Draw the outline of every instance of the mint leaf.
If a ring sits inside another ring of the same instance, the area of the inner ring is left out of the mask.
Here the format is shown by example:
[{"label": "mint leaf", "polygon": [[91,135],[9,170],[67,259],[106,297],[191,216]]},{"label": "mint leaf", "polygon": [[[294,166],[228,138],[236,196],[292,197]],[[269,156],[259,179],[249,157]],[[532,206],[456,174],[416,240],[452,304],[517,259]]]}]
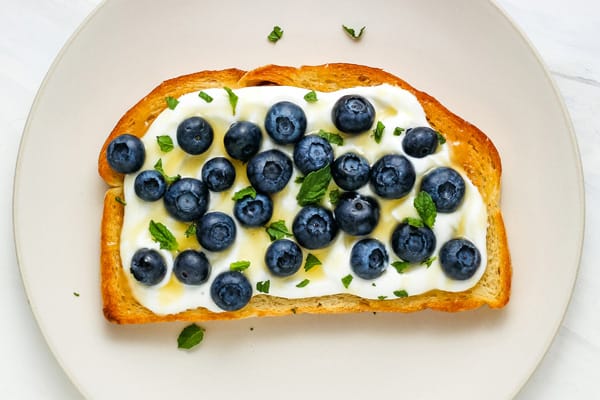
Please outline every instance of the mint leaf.
[{"label": "mint leaf", "polygon": [[407,290],[397,290],[392,293],[397,297],[401,297],[400,298],[409,296],[407,295],[409,294],[405,291]]},{"label": "mint leaf", "polygon": [[274,26],[272,31],[271,32],[268,36],[268,40],[274,43],[275,43],[281,39],[283,35],[283,30],[278,26]]},{"label": "mint leaf", "polygon": [[405,271],[410,265],[410,263],[406,261],[396,261],[391,264],[397,271],[397,272],[401,274],[405,272]]},{"label": "mint leaf", "polygon": [[162,136],[157,136],[157,142],[161,151],[166,152],[172,151],[174,147],[173,142],[170,136],[168,135],[160,135]]},{"label": "mint leaf", "polygon": [[80,294],[77,292],[73,292],[73,295],[76,297],[80,297]]},{"label": "mint leaf", "polygon": [[179,335],[177,340],[178,348],[183,349],[190,349],[199,344],[203,340],[205,329],[195,324],[191,324],[183,329]]},{"label": "mint leaf", "polygon": [[339,202],[339,198],[341,194],[339,189],[334,189],[329,192],[329,199],[331,203],[331,204],[335,206]]},{"label": "mint leaf", "polygon": [[413,204],[424,224],[431,228],[433,227],[437,214],[436,206],[431,197],[426,191],[422,191],[418,193],[413,202]]},{"label": "mint leaf", "polygon": [[165,101],[169,109],[174,110],[179,103],[179,102],[176,98],[169,96],[165,98]]},{"label": "mint leaf", "polygon": [[154,164],[154,169],[160,173],[163,177],[168,185],[172,184],[173,183],[181,178],[181,175],[172,176],[168,176],[165,172],[162,165],[162,159],[160,159]]},{"label": "mint leaf", "polygon": [[344,140],[342,136],[338,134],[325,131],[321,129],[320,131],[319,129],[318,135],[323,138],[329,142],[333,144],[339,145],[343,145],[344,144]]},{"label": "mint leaf", "polygon": [[330,182],[332,178],[330,170],[330,166],[329,164],[319,170],[313,171],[306,175],[302,183],[296,198],[300,206],[304,206],[320,202],[325,195]]},{"label": "mint leaf", "polygon": [[184,233],[185,237],[188,238],[196,234],[196,225],[195,223],[191,223],[188,227]]},{"label": "mint leaf", "polygon": [[381,295],[383,296],[378,296],[378,300],[383,300],[387,298],[389,296]]},{"label": "mint leaf", "polygon": [[297,183],[302,183],[304,181],[305,177],[303,176],[300,176],[296,177],[296,178],[294,182]]},{"label": "mint leaf", "polygon": [[307,271],[318,265],[322,265],[322,262],[315,256],[311,253],[308,253],[306,259],[304,267],[304,270]]},{"label": "mint leaf", "polygon": [[239,98],[238,97],[230,88],[226,87],[222,88],[227,92],[229,98],[229,102],[232,108],[232,114],[235,115],[236,113],[236,108],[238,101]]},{"label": "mint leaf", "polygon": [[256,283],[256,290],[263,293],[269,293],[270,285],[270,280],[265,280],[267,281],[260,281]]},{"label": "mint leaf", "polygon": [[400,127],[396,127],[393,132],[393,135],[396,136],[400,136],[405,130],[405,129]]},{"label": "mint leaf", "polygon": [[445,138],[440,132],[436,131],[435,130],[436,136],[437,134],[439,144],[443,144],[446,143],[446,139]]},{"label": "mint leaf", "polygon": [[418,218],[406,217],[403,222],[405,222],[414,227],[421,228],[425,225],[424,224],[422,220]]},{"label": "mint leaf", "polygon": [[350,274],[347,275],[341,279],[342,283],[345,288],[348,288],[353,279],[353,276]]},{"label": "mint leaf", "polygon": [[235,271],[243,271],[249,267],[251,263],[249,262],[251,261],[247,261],[243,260],[245,261],[240,261],[232,262],[230,265],[230,270]]},{"label": "mint leaf", "polygon": [[199,97],[205,101],[205,102],[210,103],[213,101],[213,98],[205,92],[204,91],[200,91],[198,95]]},{"label": "mint leaf", "polygon": [[312,90],[305,94],[304,99],[306,101],[310,103],[317,102],[318,100],[316,92],[313,90]]},{"label": "mint leaf", "polygon": [[435,257],[430,257],[423,261],[422,264],[424,264],[429,268],[436,259],[437,257],[433,256]]},{"label": "mint leaf", "polygon": [[272,241],[284,238],[285,237],[291,237],[292,234],[287,228],[284,220],[279,220],[272,223],[267,227],[266,226],[266,231]]},{"label": "mint leaf", "polygon": [[373,135],[372,135],[376,143],[380,143],[382,139],[383,133],[385,129],[385,125],[380,121],[378,121],[376,127],[373,132]]},{"label": "mint leaf", "polygon": [[232,198],[235,201],[240,200],[247,196],[249,196],[254,199],[256,197],[257,193],[255,189],[251,186],[249,186],[236,192],[234,194]]},{"label": "mint leaf", "polygon": [[364,25],[360,30],[358,34],[357,34],[353,28],[348,27],[344,25],[342,25],[342,26],[344,30],[351,38],[355,40],[359,40],[363,34],[364,31],[366,27]]},{"label": "mint leaf", "polygon": [[128,205],[127,204],[121,197],[117,196],[116,198],[115,196],[115,201],[120,204],[124,206]]},{"label": "mint leaf", "polygon": [[178,248],[178,244],[174,236],[164,224],[151,220],[149,224],[149,231],[151,235],[153,241],[159,243],[161,249],[165,249],[171,251],[176,251]]},{"label": "mint leaf", "polygon": [[305,279],[303,280],[296,285],[296,287],[301,288],[307,286],[310,282],[310,280],[309,279]]}]

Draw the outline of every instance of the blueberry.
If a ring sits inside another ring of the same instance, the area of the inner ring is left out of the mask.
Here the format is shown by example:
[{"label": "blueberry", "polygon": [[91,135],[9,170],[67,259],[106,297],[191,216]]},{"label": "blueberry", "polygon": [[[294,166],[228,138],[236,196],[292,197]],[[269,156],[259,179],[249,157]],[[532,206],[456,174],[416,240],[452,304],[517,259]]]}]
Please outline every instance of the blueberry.
[{"label": "blueberry", "polygon": [[335,218],[340,229],[345,232],[351,235],[366,235],[372,232],[375,228],[379,220],[380,210],[379,205],[375,199],[369,196],[365,196],[355,192],[344,192],[340,197],[334,211]]},{"label": "blueberry", "polygon": [[165,277],[167,269],[165,261],[162,255],[157,251],[153,249],[141,248],[134,253],[131,262],[130,271],[136,280],[145,285],[150,286],[158,284]]},{"label": "blueberry", "polygon": [[305,133],[307,124],[306,116],[303,110],[297,105],[288,101],[282,101],[273,105],[267,112],[265,120],[265,129],[271,138],[278,144],[288,144],[297,143]]},{"label": "blueberry", "polygon": [[205,152],[209,148],[213,141],[213,130],[210,124],[203,118],[196,116],[185,119],[177,128],[177,141],[180,147],[187,153],[193,155],[197,155]]},{"label": "blueberry", "polygon": [[308,135],[301,139],[294,148],[293,157],[295,164],[301,172],[305,175],[311,172],[322,168],[332,162],[334,157],[333,150],[329,142],[325,139],[317,135]]},{"label": "blueberry", "polygon": [[251,184],[257,191],[265,193],[275,193],[281,191],[286,185],[291,178],[293,166],[292,161],[286,154],[276,149],[272,149],[257,154],[248,162],[247,169],[247,176]]},{"label": "blueberry", "polygon": [[416,263],[420,263],[428,259],[432,254],[435,249],[436,243],[436,239],[434,234],[430,228],[426,227],[417,227],[404,223],[400,223],[395,229],[392,234],[391,243],[393,250],[399,258],[406,261]]},{"label": "blueberry", "polygon": [[387,267],[389,260],[387,251],[384,245],[378,240],[370,238],[359,240],[352,248],[350,258],[350,264],[353,271],[356,275],[364,279],[374,279],[382,275]]},{"label": "blueberry", "polygon": [[173,268],[173,273],[180,282],[190,285],[198,285],[207,281],[211,270],[211,266],[205,254],[199,251],[188,249],[190,250],[185,250],[178,254],[174,261]]},{"label": "blueberry", "polygon": [[240,271],[227,271],[218,275],[213,282],[211,286],[211,297],[212,299],[218,307],[226,311],[235,311],[240,309],[247,305],[252,296],[252,286],[246,277]]},{"label": "blueberry", "polygon": [[273,213],[273,203],[269,196],[264,194],[258,193],[254,199],[250,196],[246,196],[240,200],[236,201],[234,208],[234,215],[236,218],[242,225],[254,227],[265,225],[271,218]]},{"label": "blueberry", "polygon": [[202,181],[206,184],[209,190],[216,192],[220,192],[229,189],[235,181],[236,173],[234,166],[229,160],[223,157],[216,157],[207,161],[202,167],[201,174]]},{"label": "blueberry", "polygon": [[344,95],[334,105],[332,111],[332,119],[335,125],[341,132],[355,134],[367,131],[372,127],[375,116],[375,111],[373,105],[365,98],[359,95]]},{"label": "blueberry", "polygon": [[210,251],[221,251],[226,249],[235,241],[236,235],[236,227],[232,218],[228,215],[222,212],[215,211],[204,214],[196,223],[196,236],[198,241],[202,247]]},{"label": "blueberry", "polygon": [[444,167],[439,167],[428,173],[423,177],[420,189],[430,194],[438,212],[445,213],[449,213],[454,211],[459,207],[463,200],[465,192],[465,182],[459,173],[452,168]]},{"label": "blueberry", "polygon": [[189,222],[197,220],[207,211],[209,202],[209,193],[205,184],[200,180],[192,178],[182,178],[169,186],[165,194],[164,199],[165,208],[172,217],[180,221]]},{"label": "blueberry", "polygon": [[259,151],[262,141],[262,133],[259,127],[254,123],[246,121],[238,121],[231,125],[225,134],[224,139],[224,143],[225,149],[230,156],[235,159],[246,162]]},{"label": "blueberry", "polygon": [[370,181],[372,190],[381,197],[391,199],[401,198],[410,192],[415,182],[416,174],[413,165],[405,156],[401,155],[390,154],[382,157],[372,166]]},{"label": "blueberry", "polygon": [[298,243],[302,246],[308,249],[316,249],[323,248],[333,241],[339,229],[331,211],[318,206],[306,206],[301,209],[294,219],[292,226],[293,233]]},{"label": "blueberry", "polygon": [[136,176],[134,183],[134,190],[137,196],[143,200],[148,201],[155,201],[161,198],[165,194],[167,187],[166,182],[162,174],[155,170],[145,170]]},{"label": "blueberry", "polygon": [[440,261],[442,269],[447,276],[453,279],[460,280],[465,280],[471,278],[481,264],[481,256],[479,251],[473,243],[465,239],[452,239],[445,243],[440,250]]},{"label": "blueberry", "polygon": [[284,277],[292,275],[298,271],[302,263],[303,255],[299,246],[293,241],[286,239],[280,239],[271,243],[267,249],[265,256],[265,262],[268,268],[273,275],[281,277]]},{"label": "blueberry", "polygon": [[350,152],[344,154],[337,158],[335,160],[332,165],[331,172],[333,179],[339,187],[345,190],[356,190],[365,185],[369,181],[370,171],[369,162],[363,157],[355,153]]},{"label": "blueberry", "polygon": [[438,136],[435,130],[428,127],[415,127],[407,130],[402,142],[403,151],[410,156],[417,158],[421,158],[434,153],[438,145]]},{"label": "blueberry", "polygon": [[109,166],[115,171],[121,173],[130,173],[138,171],[142,166],[145,160],[145,147],[141,140],[137,137],[130,134],[123,134],[113,139],[109,144],[106,151],[106,155]]}]

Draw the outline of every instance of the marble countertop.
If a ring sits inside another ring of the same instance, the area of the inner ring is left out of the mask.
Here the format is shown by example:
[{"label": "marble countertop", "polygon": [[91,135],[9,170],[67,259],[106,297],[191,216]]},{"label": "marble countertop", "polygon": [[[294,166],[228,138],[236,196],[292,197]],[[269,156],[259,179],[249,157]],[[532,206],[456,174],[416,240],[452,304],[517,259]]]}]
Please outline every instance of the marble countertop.
[{"label": "marble countertop", "polygon": [[[587,209],[584,245],[580,268],[571,303],[556,337],[539,366],[516,398],[523,400],[536,399],[584,399],[597,398],[597,380],[600,369],[600,295],[600,278],[595,261],[600,255],[600,214],[595,207],[600,201],[600,68],[600,3],[593,0],[498,0],[497,2],[524,32],[545,62],[563,97],[572,119],[580,148],[584,173]],[[4,306],[2,329],[0,333],[0,399],[77,399],[82,397],[64,373],[48,348],[28,306],[15,255],[12,227],[12,184],[19,143],[29,109],[45,74],[59,51],[71,34],[100,1],[96,0],[2,0],[0,22],[0,120],[2,128],[0,147],[0,257],[3,273],[0,283],[0,303]]]}]

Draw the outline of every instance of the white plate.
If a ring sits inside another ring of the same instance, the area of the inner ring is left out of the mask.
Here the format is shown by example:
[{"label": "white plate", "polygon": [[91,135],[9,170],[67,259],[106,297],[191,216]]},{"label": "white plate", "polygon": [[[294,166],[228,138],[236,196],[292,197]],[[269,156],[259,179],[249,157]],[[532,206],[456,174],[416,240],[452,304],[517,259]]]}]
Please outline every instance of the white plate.
[{"label": "white plate", "polygon": [[[363,1],[325,2],[318,0],[285,3],[267,0],[147,2],[146,1],[108,1],[91,16],[65,48],[47,76],[34,105],[22,141],[15,184],[14,210],[15,234],[20,266],[32,309],[49,344],[62,366],[85,396],[93,398],[177,398],[193,392],[202,398],[244,396],[248,398],[373,398],[392,395],[407,398],[507,398],[517,393],[545,353],[560,323],[569,300],[577,270],[582,240],[584,204],[580,163],[570,121],[542,63],[518,31],[494,4],[483,1]],[[104,186],[96,171],[97,152],[121,114],[163,79],[198,70],[231,67],[250,68],[269,63],[300,65],[335,61],[355,62],[384,68],[437,97],[446,106],[486,131],[500,151],[503,161],[503,206],[514,266],[513,297],[503,310],[482,309],[458,314],[422,312],[411,315],[386,315],[300,316],[202,324],[208,329],[203,344],[188,353],[176,349],[176,338],[184,323],[116,327],[103,320],[99,287],[99,226]],[[361,41],[353,43],[341,29],[341,24],[367,29]],[[282,26],[285,36],[275,45],[265,39],[274,25]]]}]

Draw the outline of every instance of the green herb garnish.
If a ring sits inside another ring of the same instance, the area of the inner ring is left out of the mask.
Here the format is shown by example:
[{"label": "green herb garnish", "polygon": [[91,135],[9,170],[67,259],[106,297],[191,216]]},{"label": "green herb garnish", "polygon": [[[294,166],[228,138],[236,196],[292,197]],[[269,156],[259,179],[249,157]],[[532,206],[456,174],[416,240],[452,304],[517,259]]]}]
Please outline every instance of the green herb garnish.
[{"label": "green herb garnish", "polygon": [[184,233],[185,237],[188,238],[196,234],[196,225],[195,223],[191,223],[188,227]]},{"label": "green herb garnish", "polygon": [[165,101],[169,109],[174,110],[179,103],[179,102],[176,98],[169,96],[165,98]]},{"label": "green herb garnish", "polygon": [[296,183],[300,184],[304,181],[305,177],[303,176],[297,176],[294,181]]},{"label": "green herb garnish", "polygon": [[433,256],[435,257],[430,257],[423,261],[422,264],[424,264],[429,268],[436,259],[437,257]]},{"label": "green herb garnish", "polygon": [[267,281],[260,281],[256,283],[256,290],[263,293],[269,293],[270,285],[270,280],[265,280]]},{"label": "green herb garnish", "polygon": [[73,295],[76,297],[80,297],[80,294],[77,292],[73,292]]},{"label": "green herb garnish", "polygon": [[417,194],[414,200],[413,204],[424,224],[431,228],[433,227],[437,214],[436,206],[431,196],[426,191],[422,191]]},{"label": "green herb garnish", "polygon": [[409,294],[405,291],[407,290],[397,290],[392,293],[397,297],[401,297],[400,298],[409,296],[407,295]]},{"label": "green herb garnish", "polygon": [[330,182],[332,178],[330,170],[330,166],[329,164],[319,170],[313,171],[306,175],[302,183],[296,198],[300,206],[304,206],[320,202],[325,195]]},{"label": "green herb garnish", "polygon": [[272,31],[271,32],[268,36],[268,40],[274,43],[275,43],[282,38],[283,34],[283,30],[278,26],[274,26]]},{"label": "green herb garnish", "polygon": [[405,271],[410,265],[410,263],[406,261],[396,261],[390,264],[397,270],[397,272],[401,274],[405,272]]},{"label": "green herb garnish", "polygon": [[159,146],[161,151],[166,152],[172,151],[174,147],[173,142],[170,136],[168,135],[160,135],[162,136],[157,136],[157,142]]},{"label": "green herb garnish", "polygon": [[381,142],[384,130],[385,130],[385,125],[380,121],[378,121],[376,127],[373,131],[373,133],[372,137],[374,138],[375,142],[379,144]]},{"label": "green herb garnish", "polygon": [[205,102],[210,103],[213,101],[213,98],[205,92],[204,91],[200,91],[198,95],[199,97],[205,101]]},{"label": "green herb garnish", "polygon": [[205,329],[195,324],[191,324],[183,329],[179,335],[177,340],[178,348],[183,349],[190,349],[199,344],[203,340]]},{"label": "green herb garnish", "polygon": [[163,177],[168,185],[172,184],[173,183],[181,178],[181,175],[172,176],[168,176],[165,172],[162,165],[162,159],[160,159],[154,164],[154,169],[158,171]]},{"label": "green herb garnish", "polygon": [[307,271],[318,265],[322,265],[322,262],[315,256],[311,253],[308,253],[306,259],[304,267],[304,270]]},{"label": "green herb garnish", "polygon": [[364,30],[365,30],[366,26],[363,26],[360,30],[358,34],[356,34],[355,30],[352,28],[342,25],[342,26],[344,30],[351,38],[355,40],[359,40],[363,34]]},{"label": "green herb garnish", "polygon": [[341,194],[339,189],[334,189],[329,192],[329,199],[331,203],[331,204],[335,206],[339,202],[339,198]]},{"label": "green herb garnish", "polygon": [[248,261],[242,260],[244,261],[240,261],[232,262],[230,265],[230,270],[235,271],[239,271],[239,272],[243,271],[249,267],[251,263]]},{"label": "green herb garnish", "polygon": [[236,108],[239,97],[233,92],[233,90],[227,87],[222,88],[227,92],[229,100],[229,102],[232,108],[232,114],[235,115],[236,113]]},{"label": "green herb garnish", "polygon": [[149,231],[151,235],[153,241],[159,243],[161,249],[165,249],[171,251],[176,251],[178,248],[178,244],[176,239],[167,227],[162,223],[151,220],[149,224]]},{"label": "green herb garnish", "polygon": [[342,283],[345,288],[348,288],[351,283],[353,279],[353,276],[350,274],[347,275],[341,279]]},{"label": "green herb garnish", "polygon": [[393,132],[393,135],[396,136],[400,136],[405,130],[405,129],[400,127],[396,127]]},{"label": "green herb garnish", "polygon": [[127,204],[121,197],[117,196],[116,198],[115,196],[115,201],[120,204],[124,206],[128,205]]},{"label": "green herb garnish", "polygon": [[439,144],[443,144],[446,143],[446,139],[445,138],[440,132],[436,131],[435,130],[436,136],[437,134]]},{"label": "green herb garnish", "polygon": [[234,194],[232,198],[235,201],[240,200],[247,196],[249,196],[254,199],[256,197],[257,193],[255,189],[251,186],[249,186],[236,192]]},{"label": "green herb garnish", "polygon": [[389,296],[381,295],[383,296],[378,296],[378,300],[384,300]]},{"label": "green herb garnish", "polygon": [[296,287],[301,288],[307,286],[310,282],[310,280],[309,279],[305,279],[303,280],[296,285]]},{"label": "green herb garnish", "polygon": [[272,223],[267,227],[265,228],[267,233],[272,241],[281,239],[285,237],[291,237],[292,234],[287,228],[284,220],[279,220]]},{"label": "green herb garnish", "polygon": [[403,222],[407,223],[413,227],[422,228],[424,225],[423,221],[420,219],[418,218],[409,217],[405,218]]},{"label": "green herb garnish", "polygon": [[321,129],[318,133],[319,136],[325,139],[330,143],[338,145],[342,145],[344,144],[344,140],[342,136],[338,134],[325,131]]},{"label": "green herb garnish", "polygon": [[310,103],[317,102],[318,100],[316,92],[313,90],[312,90],[305,94],[304,99],[306,101]]}]

